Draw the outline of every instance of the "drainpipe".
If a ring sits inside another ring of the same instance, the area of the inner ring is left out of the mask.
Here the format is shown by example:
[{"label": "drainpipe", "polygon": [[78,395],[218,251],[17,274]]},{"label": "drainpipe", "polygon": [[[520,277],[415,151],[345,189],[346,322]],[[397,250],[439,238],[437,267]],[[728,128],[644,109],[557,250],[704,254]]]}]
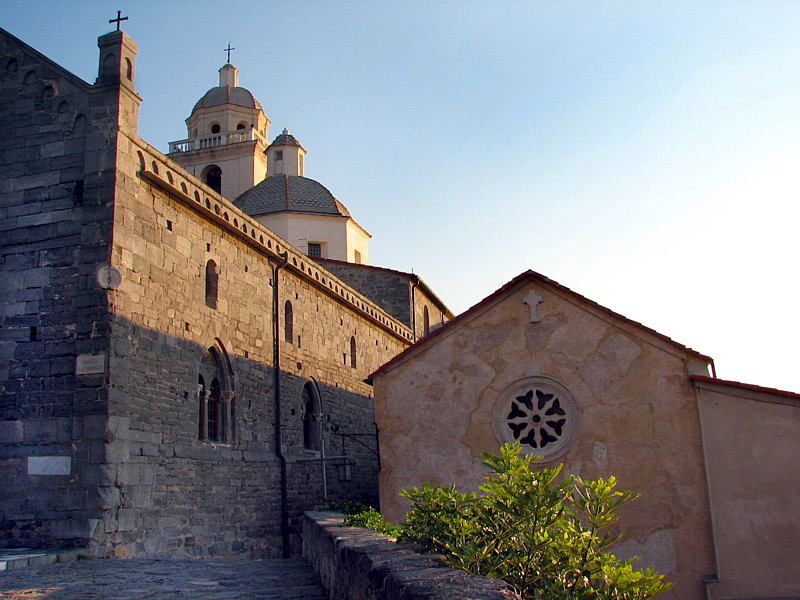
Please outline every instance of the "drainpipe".
[{"label": "drainpipe", "polygon": [[281,428],[282,420],[280,376],[280,347],[279,314],[279,270],[288,264],[288,253],[284,252],[281,256],[282,261],[273,268],[273,361],[274,373],[275,421],[275,451],[280,463],[281,516],[282,558],[290,558],[289,533],[288,498],[287,473],[286,460],[282,450],[282,441]]},{"label": "drainpipe", "polygon": [[420,284],[420,280],[418,276],[414,275],[411,291],[411,321],[413,337],[413,341],[417,342],[416,323],[416,314],[415,295],[415,291],[416,287]]}]

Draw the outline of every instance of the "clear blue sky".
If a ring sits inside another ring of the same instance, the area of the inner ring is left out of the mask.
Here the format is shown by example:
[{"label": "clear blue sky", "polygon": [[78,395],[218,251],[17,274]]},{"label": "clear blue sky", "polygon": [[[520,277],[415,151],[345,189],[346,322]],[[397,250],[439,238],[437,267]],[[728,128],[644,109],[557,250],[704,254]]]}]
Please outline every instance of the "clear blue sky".
[{"label": "clear blue sky", "polygon": [[169,141],[185,137],[184,120],[199,97],[216,82],[228,40],[237,48],[231,61],[240,69],[240,84],[255,93],[272,122],[270,138],[287,126],[309,152],[305,174],[324,183],[372,235],[370,263],[418,272],[456,312],[461,312],[522,271],[532,268],[608,307],[715,358],[718,376],[800,392],[799,248],[800,185],[800,1],[653,2],[355,1],[215,2],[53,2],[0,0],[0,25],[88,81],[95,81],[98,37],[119,8],[131,18],[122,27],[138,44],[137,87],[144,100],[140,115],[140,136],[165,152]]}]

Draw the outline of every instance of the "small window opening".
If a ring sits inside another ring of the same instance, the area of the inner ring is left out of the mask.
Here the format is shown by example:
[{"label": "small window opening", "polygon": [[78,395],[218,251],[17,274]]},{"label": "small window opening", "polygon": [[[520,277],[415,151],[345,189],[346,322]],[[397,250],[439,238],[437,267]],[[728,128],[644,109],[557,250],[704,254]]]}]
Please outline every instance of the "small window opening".
[{"label": "small window opening", "polygon": [[198,439],[202,440],[206,439],[206,431],[207,413],[206,396],[207,392],[205,382],[201,374],[198,378],[198,405],[199,409],[198,430]]},{"label": "small window opening", "polygon": [[214,260],[209,260],[206,265],[205,274],[205,302],[207,306],[213,309],[217,309],[218,295],[218,271],[217,266]]},{"label": "small window opening", "polygon": [[315,257],[321,257],[321,244],[317,243],[309,242],[308,245],[308,256]]},{"label": "small window opening", "polygon": [[423,335],[428,335],[430,331],[430,325],[429,312],[427,307],[428,306],[424,307],[423,320],[424,328]]},{"label": "small window opening", "polygon": [[311,383],[306,383],[303,389],[302,396],[303,443],[305,450],[320,451],[321,417],[319,403],[314,392]]},{"label": "small window opening", "polygon": [[246,129],[246,125],[243,123],[239,123],[238,125],[237,123],[236,129],[237,131]]},{"label": "small window opening", "polygon": [[284,325],[285,341],[288,343],[293,344],[293,310],[291,302],[287,300],[285,304]]},{"label": "small window opening", "polygon": [[220,384],[218,379],[214,378],[211,384],[207,404],[207,439],[214,441],[221,441],[222,408]]},{"label": "small window opening", "polygon": [[222,170],[217,166],[213,165],[206,171],[205,181],[208,186],[218,193],[221,193],[221,188]]},{"label": "small window opening", "polygon": [[276,150],[274,154],[274,157],[276,161],[280,161],[283,160],[283,151],[281,150]]},{"label": "small window opening", "polygon": [[362,264],[361,254],[358,250],[354,250],[354,260],[355,264]]},{"label": "small window opening", "polygon": [[38,337],[38,331],[36,326],[31,326],[30,328],[30,332],[29,337],[30,341],[37,341]]},{"label": "small window opening", "polygon": [[166,228],[170,231],[174,230],[173,229],[173,225],[171,220],[166,220]]},{"label": "small window opening", "polygon": [[132,73],[133,69],[133,68],[132,64],[129,58],[125,58],[126,68],[126,78],[130,81],[132,81],[133,77]]},{"label": "small window opening", "polygon": [[219,124],[213,124],[211,128],[211,132],[212,134],[216,134],[220,133],[221,129]]},{"label": "small window opening", "polygon": [[350,338],[350,365],[354,370],[357,366],[356,349],[356,340],[354,336]]}]

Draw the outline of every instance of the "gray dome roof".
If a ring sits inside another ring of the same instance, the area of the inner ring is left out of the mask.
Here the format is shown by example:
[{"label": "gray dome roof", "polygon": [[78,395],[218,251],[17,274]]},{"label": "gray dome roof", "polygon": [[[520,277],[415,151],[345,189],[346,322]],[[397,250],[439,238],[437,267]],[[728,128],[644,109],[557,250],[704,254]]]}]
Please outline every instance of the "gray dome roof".
[{"label": "gray dome roof", "polygon": [[260,110],[263,108],[248,89],[241,87],[218,86],[210,89],[196,104],[193,109],[192,113],[201,108],[207,108],[227,104],[231,104],[248,108],[255,108]]},{"label": "gray dome roof", "polygon": [[271,176],[242,194],[234,200],[234,205],[252,217],[283,212],[290,212],[350,217],[349,213],[342,203],[333,196],[330,191],[317,181],[300,176],[281,174]]}]

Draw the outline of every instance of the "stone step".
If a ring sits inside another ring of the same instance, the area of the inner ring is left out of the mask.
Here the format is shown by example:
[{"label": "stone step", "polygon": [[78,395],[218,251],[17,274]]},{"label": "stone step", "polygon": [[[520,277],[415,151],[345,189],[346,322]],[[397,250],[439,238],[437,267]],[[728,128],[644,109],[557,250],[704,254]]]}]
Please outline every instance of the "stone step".
[{"label": "stone step", "polygon": [[80,551],[77,549],[41,549],[19,548],[0,548],[0,572],[42,566],[57,562],[68,562],[76,560]]}]

